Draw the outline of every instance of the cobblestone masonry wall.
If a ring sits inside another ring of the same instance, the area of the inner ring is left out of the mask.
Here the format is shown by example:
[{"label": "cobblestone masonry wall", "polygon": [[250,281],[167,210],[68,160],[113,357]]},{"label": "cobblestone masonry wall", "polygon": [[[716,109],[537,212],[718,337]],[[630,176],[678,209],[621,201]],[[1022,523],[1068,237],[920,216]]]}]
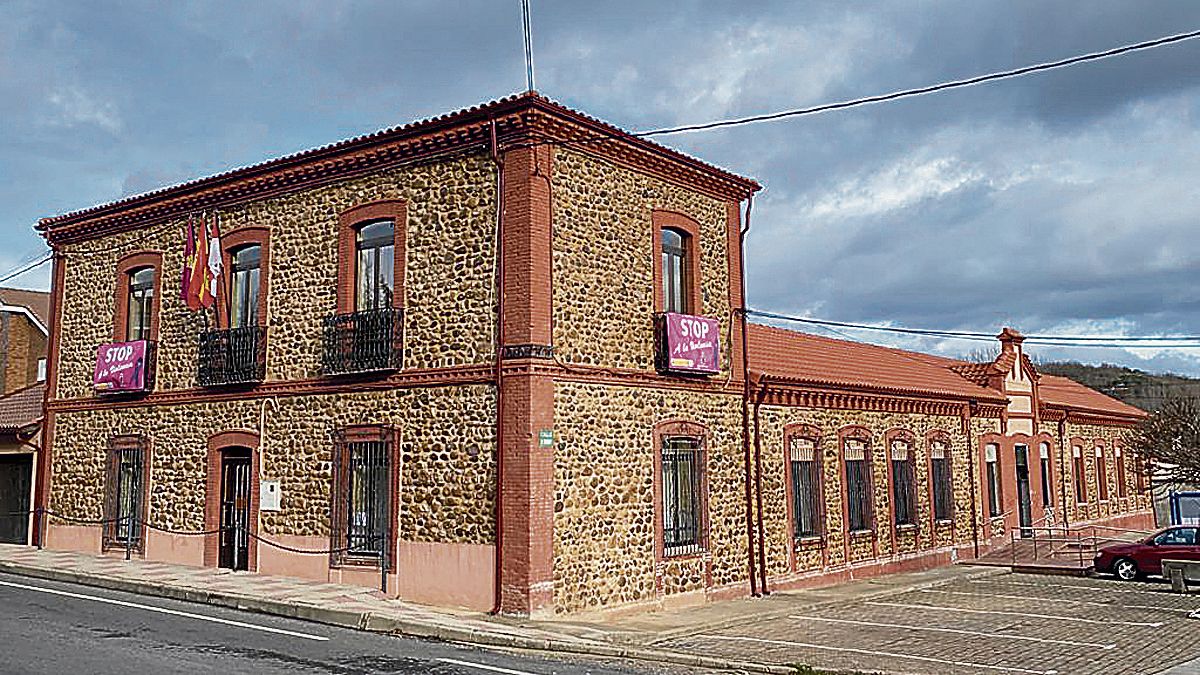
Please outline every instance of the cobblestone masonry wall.
[{"label": "cobblestone masonry wall", "polygon": [[[336,311],[338,214],[353,206],[383,199],[407,200],[406,331],[406,368],[422,368],[480,363],[491,360],[494,318],[494,168],[485,156],[474,156],[436,163],[399,168],[334,184],[253,202],[220,213],[223,233],[248,225],[270,228],[267,380],[292,380],[318,375],[321,350],[321,320]],[[190,312],[179,299],[178,286],[182,262],[181,229],[186,222],[178,220],[66,247],[60,371],[58,399],[91,396],[91,377],[97,346],[112,339],[116,263],[127,254],[146,249],[163,252],[161,313],[156,390],[195,387],[197,335],[206,328],[203,314]]]},{"label": "cobblestone masonry wall", "polygon": [[[653,472],[654,426],[661,421],[682,419],[706,425],[712,434],[707,460],[712,580],[715,586],[745,579],[745,535],[740,398],[735,396],[561,382],[556,384],[555,516],[554,529],[555,608],[560,614],[648,600],[656,598]],[[704,587],[703,560],[669,561],[662,567],[664,592],[676,592]]]},{"label": "cobblestone masonry wall", "polygon": [[[956,533],[958,543],[971,542],[971,482],[967,467],[969,448],[961,428],[961,418],[911,414],[763,406],[760,411],[767,560],[769,574],[776,576],[790,572],[788,551],[791,532],[787,512],[787,492],[783,429],[790,424],[808,424],[821,430],[819,454],[822,464],[825,517],[825,556],[830,567],[847,563],[843,520],[844,482],[839,458],[838,431],[848,425],[864,426],[872,432],[871,448],[876,528],[873,535],[852,535],[849,547],[851,563],[874,559],[876,550],[881,559],[892,555],[892,501],[888,486],[888,461],[885,449],[885,434],[892,429],[906,429],[916,435],[915,454],[916,491],[918,500],[916,528],[903,528],[897,535],[897,554],[926,550],[951,544],[951,532]],[[928,452],[925,435],[932,430],[941,430],[951,435],[952,479],[955,504],[953,528],[943,524],[930,529],[931,500],[927,480],[929,471]],[[817,569],[822,561],[820,541],[805,541],[797,545],[796,571]],[[998,420],[976,419],[972,421],[973,437],[998,429]]]},{"label": "cobblestone masonry wall", "polygon": [[328,536],[333,429],[356,424],[391,424],[401,429],[399,536],[404,540],[483,544],[494,543],[494,398],[489,386],[466,386],[282,398],[273,405],[267,401],[233,401],[132,409],[59,413],[56,418],[51,508],[73,517],[98,518],[103,514],[105,453],[110,434],[143,434],[152,440],[149,522],[164,527],[197,531],[203,530],[207,439],[215,433],[232,429],[259,430],[260,419],[265,420],[260,449],[261,478],[281,481],[282,511],[260,514],[264,534]]},{"label": "cobblestone masonry wall", "polygon": [[728,367],[730,318],[726,207],[723,202],[578,152],[561,149],[555,154],[553,207],[554,219],[555,348],[567,362],[646,370],[653,369],[654,260],[652,210],[668,210],[684,214],[700,224],[701,314],[721,321],[722,367]]},{"label": "cobblestone masonry wall", "polygon": [[[1067,500],[1066,504],[1068,521],[1073,523],[1108,518],[1139,510],[1150,508],[1150,498],[1145,495],[1139,495],[1136,486],[1136,462],[1122,442],[1128,432],[1126,427],[1068,423],[1065,428],[1062,471],[1056,464],[1057,480],[1065,482]],[[1087,494],[1087,504],[1077,504],[1075,496],[1075,478],[1072,460],[1072,440],[1076,438],[1083,438],[1082,446]],[[1108,501],[1100,501],[1097,486],[1097,459],[1095,455],[1096,439],[1103,442],[1108,490]],[[1122,447],[1122,460],[1125,464],[1125,497],[1120,496],[1114,448],[1118,445]],[[1042,430],[1052,435],[1057,444],[1057,424],[1042,424]],[[1056,503],[1062,501],[1062,488],[1056,482]]]}]

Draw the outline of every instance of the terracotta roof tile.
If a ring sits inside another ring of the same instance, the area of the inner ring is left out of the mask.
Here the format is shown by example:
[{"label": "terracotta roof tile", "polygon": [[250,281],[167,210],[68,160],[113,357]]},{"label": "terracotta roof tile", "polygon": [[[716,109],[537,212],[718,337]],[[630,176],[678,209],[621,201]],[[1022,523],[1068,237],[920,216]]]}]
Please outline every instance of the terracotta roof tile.
[{"label": "terracotta roof tile", "polygon": [[1065,377],[1049,375],[1042,375],[1039,382],[1039,394],[1043,403],[1056,407],[1063,407],[1090,412],[1128,417],[1145,417],[1148,413]]},{"label": "terracotta roof tile", "polygon": [[999,392],[979,386],[951,371],[947,365],[962,363],[949,359],[885,347],[828,338],[757,324],[749,324],[749,354],[752,370],[768,375],[819,385],[914,395],[998,402],[1007,401]]},{"label": "terracotta roof tile", "polygon": [[41,419],[43,414],[44,383],[39,383],[16,391],[0,399],[0,432],[12,432],[30,425]]},{"label": "terracotta roof tile", "polygon": [[44,326],[49,327],[50,303],[50,296],[48,292],[9,288],[0,288],[0,303],[10,305],[24,307],[30,310]]}]

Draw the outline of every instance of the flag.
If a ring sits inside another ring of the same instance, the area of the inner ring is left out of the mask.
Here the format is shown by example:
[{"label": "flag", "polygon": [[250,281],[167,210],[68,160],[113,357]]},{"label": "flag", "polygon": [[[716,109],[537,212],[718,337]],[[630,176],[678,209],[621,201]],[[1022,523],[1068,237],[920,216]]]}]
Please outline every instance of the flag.
[{"label": "flag", "polygon": [[206,301],[205,306],[210,307],[216,301],[223,265],[223,253],[220,242],[220,236],[218,222],[218,216],[214,213],[209,225],[208,238],[208,257],[206,262],[208,270],[208,288],[204,297]]},{"label": "flag", "polygon": [[184,242],[183,258],[180,293],[180,299],[192,310],[198,309],[198,306],[194,305],[191,290],[191,280],[195,259],[196,248],[194,216],[189,213],[187,227],[181,230]]},{"label": "flag", "polygon": [[206,235],[206,228],[207,216],[202,213],[195,237],[195,247],[192,258],[189,285],[189,307],[196,310],[211,306],[211,302],[205,304],[204,295],[209,286],[208,281],[208,239]]}]

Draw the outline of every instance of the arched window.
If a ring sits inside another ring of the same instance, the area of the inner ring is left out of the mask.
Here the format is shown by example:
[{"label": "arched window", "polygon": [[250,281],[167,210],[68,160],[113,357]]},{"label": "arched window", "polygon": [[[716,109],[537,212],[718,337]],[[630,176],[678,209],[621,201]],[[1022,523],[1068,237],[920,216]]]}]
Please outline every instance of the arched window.
[{"label": "arched window", "polygon": [[916,496],[915,487],[914,454],[911,441],[905,438],[894,438],[890,444],[890,457],[892,476],[892,486],[894,525],[916,525]]},{"label": "arched window", "polygon": [[691,301],[690,283],[692,245],[690,236],[681,230],[673,228],[664,228],[661,233],[662,295],[662,311],[688,314],[695,313]]},{"label": "arched window", "polygon": [[999,517],[1002,512],[1001,489],[999,478],[998,458],[999,454],[999,446],[994,443],[988,443],[985,449],[985,467],[988,490],[989,517]]},{"label": "arched window", "polygon": [[950,445],[946,438],[935,438],[929,441],[930,468],[933,488],[932,493],[934,516],[935,520],[942,522],[951,520],[953,516],[953,498]]},{"label": "arched window", "polygon": [[125,339],[130,341],[137,340],[148,340],[153,339],[151,332],[153,321],[155,281],[155,268],[148,266],[134,269],[128,273],[128,285]]},{"label": "arched window", "polygon": [[788,452],[793,521],[793,535],[797,539],[821,536],[822,531],[820,514],[821,494],[821,469],[817,441],[813,438],[797,436],[790,436],[788,440]]},{"label": "arched window", "polygon": [[853,532],[873,530],[874,522],[869,443],[863,439],[848,437],[842,439],[846,481],[847,517],[847,526],[849,531]]},{"label": "arched window", "polygon": [[395,289],[395,225],[393,220],[388,219],[365,223],[357,229],[356,244],[356,280],[355,309],[359,312],[392,308]]},{"label": "arched window", "polygon": [[1114,455],[1116,466],[1116,472],[1118,497],[1123,498],[1127,496],[1127,483],[1125,461],[1121,447],[1116,447],[1114,451]]},{"label": "arched window", "polygon": [[1087,502],[1087,495],[1082,446],[1076,445],[1072,447],[1073,470],[1073,477],[1075,486],[1076,500],[1078,504],[1083,504]]},{"label": "arched window", "polygon": [[250,244],[232,251],[230,265],[230,292],[231,328],[239,328],[258,325],[259,317],[261,266],[261,246],[257,244]]},{"label": "arched window", "polygon": [[1050,444],[1042,441],[1039,445],[1039,451],[1041,474],[1042,504],[1044,508],[1052,506],[1053,502],[1052,492]]},{"label": "arched window", "polygon": [[1099,501],[1107,501],[1109,496],[1107,477],[1107,465],[1105,453],[1103,446],[1097,445],[1095,449],[1097,488],[1097,493]]}]

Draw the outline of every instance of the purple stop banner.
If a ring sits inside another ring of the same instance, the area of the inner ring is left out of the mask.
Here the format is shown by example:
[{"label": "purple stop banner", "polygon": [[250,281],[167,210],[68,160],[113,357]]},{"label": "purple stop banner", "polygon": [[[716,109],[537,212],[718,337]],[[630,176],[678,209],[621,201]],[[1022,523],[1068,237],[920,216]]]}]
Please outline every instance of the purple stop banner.
[{"label": "purple stop banner", "polygon": [[699,373],[719,373],[719,325],[717,321],[709,318],[673,313],[665,313],[668,369],[672,371]]},{"label": "purple stop banner", "polygon": [[142,391],[145,387],[146,358],[147,354],[147,342],[143,340],[104,344],[98,348],[93,380],[95,391],[102,392]]}]

